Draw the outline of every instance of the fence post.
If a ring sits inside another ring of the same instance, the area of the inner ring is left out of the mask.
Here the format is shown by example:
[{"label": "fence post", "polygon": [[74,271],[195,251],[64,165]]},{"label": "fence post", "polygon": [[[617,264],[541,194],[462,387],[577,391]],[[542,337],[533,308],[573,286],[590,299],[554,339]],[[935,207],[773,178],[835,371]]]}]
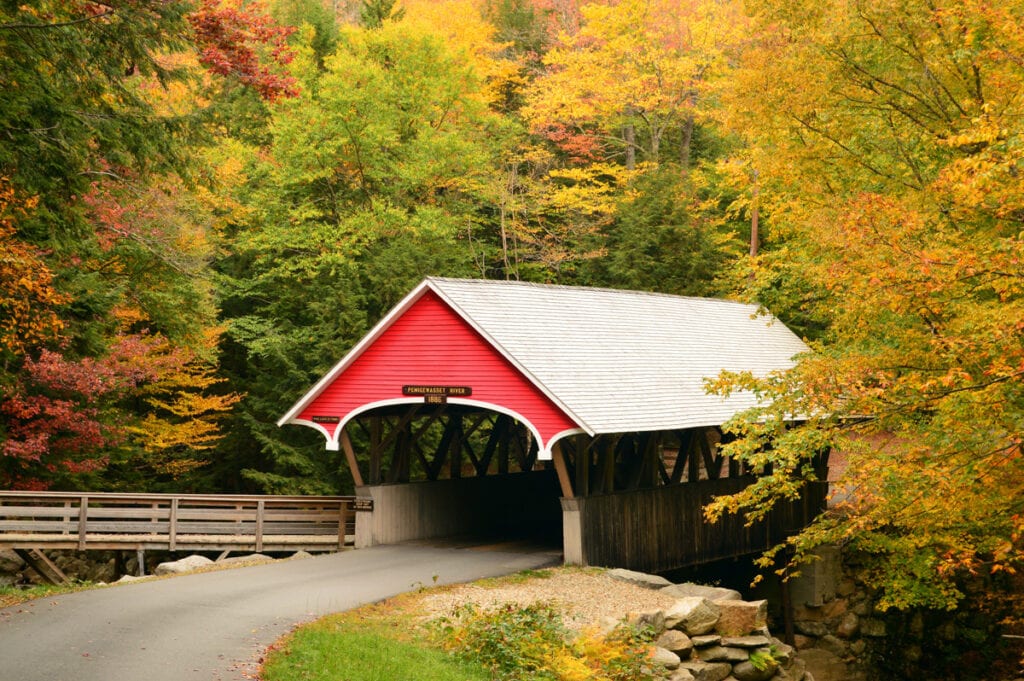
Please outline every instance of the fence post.
[{"label": "fence post", "polygon": [[263,544],[263,528],[265,504],[265,500],[261,499],[257,501],[256,531],[255,546],[255,550],[257,553],[262,552]]},{"label": "fence post", "polygon": [[338,550],[344,550],[345,547],[347,522],[350,508],[350,502],[347,500],[339,500],[339,507],[338,534]]},{"label": "fence post", "polygon": [[169,526],[168,530],[169,536],[169,550],[172,552],[176,551],[177,516],[178,515],[179,497],[173,497],[170,502],[169,517]]},{"label": "fence post", "polygon": [[78,550],[85,550],[86,544],[88,509],[89,499],[87,495],[82,495],[79,500],[80,504],[79,512],[78,531]]}]

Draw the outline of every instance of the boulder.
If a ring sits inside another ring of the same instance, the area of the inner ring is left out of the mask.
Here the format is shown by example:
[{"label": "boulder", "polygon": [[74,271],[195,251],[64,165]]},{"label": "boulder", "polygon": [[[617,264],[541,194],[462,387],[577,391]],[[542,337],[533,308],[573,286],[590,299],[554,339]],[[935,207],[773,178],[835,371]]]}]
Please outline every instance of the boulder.
[{"label": "boulder", "polygon": [[828,634],[829,630],[827,626],[824,622],[807,620],[798,620],[794,622],[794,627],[797,633],[812,637],[819,638]]},{"label": "boulder", "polygon": [[794,657],[791,661],[784,663],[784,668],[780,671],[779,675],[783,681],[803,681],[806,674],[806,663],[800,657]]},{"label": "boulder", "polygon": [[837,636],[844,639],[850,639],[856,637],[860,629],[860,619],[854,612],[847,612],[843,617],[839,623],[836,632]]},{"label": "boulder", "polygon": [[821,638],[818,642],[816,647],[829,651],[841,658],[849,654],[849,647],[844,641],[830,634]]},{"label": "boulder", "polygon": [[243,563],[248,564],[252,564],[274,562],[275,559],[266,555],[256,553],[258,554],[253,554],[229,557],[224,558],[216,561],[217,565],[226,565]]},{"label": "boulder", "polygon": [[669,580],[659,576],[625,569],[617,568],[606,571],[607,575],[611,578],[645,588],[656,590],[673,585]]},{"label": "boulder", "polygon": [[767,664],[757,665],[750,661],[740,662],[733,667],[732,674],[739,681],[767,681],[775,675],[778,669],[777,665],[769,656]]},{"label": "boulder", "polygon": [[767,625],[767,601],[763,600],[754,601],[724,600],[714,604],[720,612],[720,616],[713,628],[718,633],[724,636],[743,636],[762,629]]},{"label": "boulder", "polygon": [[114,583],[128,583],[143,580],[147,578],[141,577],[125,574]]},{"label": "boulder", "polygon": [[718,604],[710,601],[705,598],[696,596],[680,599],[664,613],[666,628],[681,630],[691,636],[706,634],[714,630],[720,617],[720,610]]},{"label": "boulder", "polygon": [[809,677],[821,679],[825,681],[846,681],[848,677],[846,664],[831,652],[817,648],[812,648],[800,652],[800,657],[806,665],[806,672],[805,681]]},{"label": "boulder", "polygon": [[661,610],[655,610],[653,611],[629,613],[626,617],[626,621],[629,625],[639,629],[649,628],[655,636],[659,635],[666,630],[665,617],[665,612]]},{"label": "boulder", "polygon": [[793,659],[795,651],[794,647],[787,644],[779,639],[773,637],[769,644],[770,647],[774,647],[774,657],[784,666],[788,666]]},{"label": "boulder", "polygon": [[681,663],[679,668],[689,672],[696,681],[722,681],[731,675],[732,669],[732,665],[721,662],[712,662],[710,663],[698,660],[689,660]]},{"label": "boulder", "polygon": [[683,632],[676,630],[668,630],[656,639],[655,645],[666,649],[678,655],[682,658],[688,658],[693,650],[694,645],[690,638]]},{"label": "boulder", "polygon": [[0,550],[0,573],[5,573],[14,574],[21,571],[25,564],[18,554],[12,550]]},{"label": "boulder", "polygon": [[717,634],[704,634],[706,635],[693,636],[691,639],[695,647],[706,647],[720,644],[722,637]]},{"label": "boulder", "polygon": [[181,574],[193,571],[199,568],[213,564],[212,560],[200,555],[191,555],[181,560],[161,563],[155,569],[154,574],[158,575]]},{"label": "boulder", "polygon": [[815,638],[799,634],[795,634],[794,639],[795,646],[797,650],[801,650],[813,647],[816,642]]},{"label": "boulder", "polygon": [[772,645],[772,640],[766,636],[760,635],[747,635],[749,636],[723,637],[720,642],[722,646],[742,648],[759,648]]},{"label": "boulder", "polygon": [[669,676],[667,681],[695,681],[695,678],[689,670],[680,668],[673,671],[673,673]]},{"label": "boulder", "polygon": [[675,598],[680,599],[695,596],[706,598],[711,601],[724,600],[742,600],[741,594],[736,590],[719,587],[701,585],[690,582],[671,585],[661,589],[662,592]]},{"label": "boulder", "polygon": [[702,660],[708,662],[723,662],[736,663],[745,661],[749,659],[750,655],[748,650],[741,648],[732,648],[721,646],[712,646],[707,648],[702,648],[697,650],[697,656]]},{"label": "boulder", "polygon": [[652,664],[670,670],[677,669],[681,663],[680,656],[673,652],[659,646],[652,646],[648,654],[648,658]]},{"label": "boulder", "polygon": [[614,633],[619,628],[622,623],[622,621],[613,617],[607,616],[601,618],[597,625],[597,633],[602,637],[607,637]]}]

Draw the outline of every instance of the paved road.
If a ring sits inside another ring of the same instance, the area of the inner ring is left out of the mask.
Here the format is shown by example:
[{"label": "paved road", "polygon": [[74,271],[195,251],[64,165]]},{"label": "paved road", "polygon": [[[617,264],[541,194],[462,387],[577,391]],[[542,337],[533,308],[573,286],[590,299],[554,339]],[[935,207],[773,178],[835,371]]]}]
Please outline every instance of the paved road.
[{"label": "paved road", "polygon": [[500,548],[452,548],[418,545],[376,547],[312,558],[116,586],[39,600],[0,611],[0,681],[233,681],[254,678],[263,649],[296,624],[329,613],[348,609],[426,585],[464,582],[552,564],[560,557],[551,553],[519,552]]}]

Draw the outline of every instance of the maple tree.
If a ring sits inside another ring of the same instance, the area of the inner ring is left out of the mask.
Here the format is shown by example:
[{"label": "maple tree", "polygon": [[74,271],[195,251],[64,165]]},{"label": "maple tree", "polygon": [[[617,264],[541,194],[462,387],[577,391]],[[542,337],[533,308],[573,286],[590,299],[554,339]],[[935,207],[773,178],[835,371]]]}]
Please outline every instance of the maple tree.
[{"label": "maple tree", "polygon": [[292,55],[286,39],[295,29],[277,24],[258,3],[244,3],[240,0],[203,0],[187,17],[193,31],[200,62],[213,73],[235,79],[244,85],[251,86],[265,100],[274,101],[283,97],[293,97],[298,94],[294,78],[282,72],[282,67],[291,61]]},{"label": "maple tree", "polygon": [[[823,324],[813,352],[790,372],[764,380],[736,376],[715,384],[722,391],[745,385],[774,400],[774,404],[732,425],[741,436],[727,451],[771,472],[742,494],[715,502],[711,514],[742,509],[759,516],[778,497],[792,497],[813,474],[810,458],[829,447],[849,453],[849,468],[834,492],[835,508],[789,544],[799,559],[827,541],[850,547],[864,556],[869,582],[881,590],[883,607],[953,607],[963,596],[958,579],[962,575],[1013,573],[1024,564],[1024,460],[1021,449],[1024,290],[1020,184],[1022,109],[1017,93],[1024,84],[1021,3],[969,2],[791,3],[759,2],[762,37],[737,85],[735,108],[755,148],[773,233],[769,246],[748,269],[754,295],[786,303],[772,311],[812,316]],[[795,414],[808,418],[801,428],[788,427]],[[775,284],[790,281],[781,297]]]},{"label": "maple tree", "polygon": [[[240,398],[233,394],[209,394],[209,389],[221,380],[211,375],[211,363],[187,348],[173,346],[163,335],[147,333],[120,333],[104,357],[70,360],[60,353],[42,349],[37,359],[26,357],[17,380],[0,391],[0,413],[4,418],[6,436],[0,447],[0,485],[9,488],[41,489],[85,484],[91,478],[101,477],[112,462],[132,473],[108,484],[119,485],[149,471],[146,481],[151,486],[163,476],[173,479],[208,462],[195,456],[220,438],[216,421]],[[150,405],[144,416],[132,417],[124,402],[141,396]],[[137,454],[132,443],[138,443],[145,455]]]},{"label": "maple tree", "polygon": [[[118,483],[123,485],[140,476],[145,479],[174,483],[177,490],[193,474],[211,464],[212,450],[223,438],[222,423],[242,397],[239,393],[219,391],[227,379],[217,375],[217,366],[204,356],[213,350],[220,337],[221,329],[208,329],[199,350],[176,348],[164,339],[158,339],[149,350],[149,354],[158,356],[165,369],[155,373],[134,393],[149,406],[141,417],[125,427],[127,437],[137,443],[141,451],[125,458],[120,467],[132,472],[119,474]],[[151,358],[146,364],[154,364]]]}]

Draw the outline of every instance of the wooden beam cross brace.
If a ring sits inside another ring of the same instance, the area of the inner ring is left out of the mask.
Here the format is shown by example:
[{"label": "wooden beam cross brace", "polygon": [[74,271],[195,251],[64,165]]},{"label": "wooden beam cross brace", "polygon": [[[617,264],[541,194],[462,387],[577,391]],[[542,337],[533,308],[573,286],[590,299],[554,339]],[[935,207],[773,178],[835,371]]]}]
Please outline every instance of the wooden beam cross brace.
[{"label": "wooden beam cross brace", "polygon": [[566,463],[566,456],[563,447],[562,441],[556,443],[552,449],[552,455],[563,498],[574,498],[574,493],[571,482]]},{"label": "wooden beam cross brace", "polygon": [[347,424],[340,434],[340,443],[344,452],[355,486],[358,487],[363,487],[363,480],[356,457],[347,429]]}]

